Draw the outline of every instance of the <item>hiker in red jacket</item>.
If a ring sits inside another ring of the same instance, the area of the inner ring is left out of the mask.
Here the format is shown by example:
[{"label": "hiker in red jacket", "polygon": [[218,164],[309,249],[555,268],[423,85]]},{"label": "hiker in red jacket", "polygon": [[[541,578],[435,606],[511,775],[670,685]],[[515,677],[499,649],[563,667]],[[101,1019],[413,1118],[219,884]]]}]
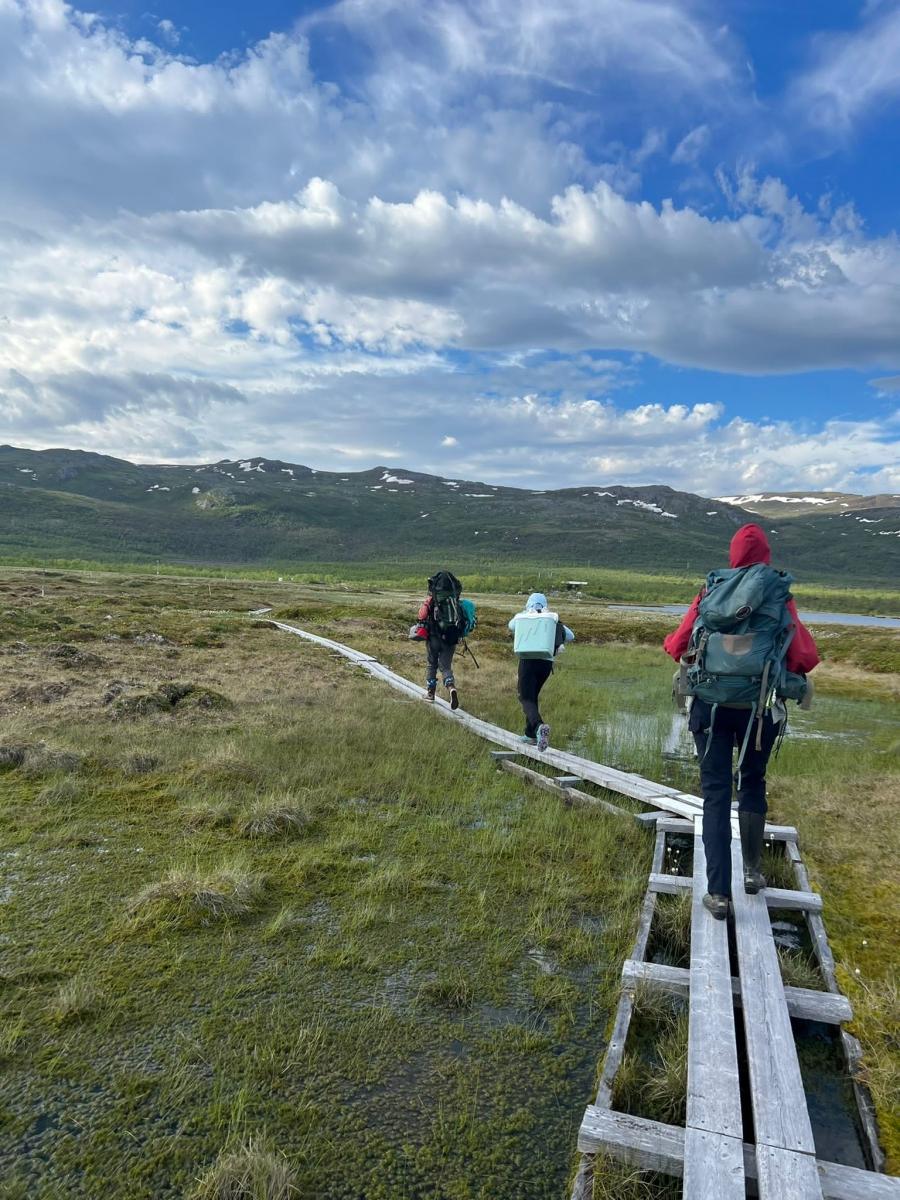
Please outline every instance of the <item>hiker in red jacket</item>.
[{"label": "hiker in red jacket", "polygon": [[[767,885],[760,869],[766,814],[766,767],[779,730],[770,708],[758,720],[757,737],[748,737],[755,714],[754,705],[722,702],[713,705],[695,695],[691,703],[689,729],[693,733],[700,762],[701,788],[704,799],[703,840],[707,863],[708,891],[703,902],[718,920],[727,917],[731,886],[731,811],[734,747],[743,749],[737,776],[738,811],[744,864],[744,887],[752,895]],[[806,676],[820,661],[814,640],[799,619],[794,599],[788,597],[786,605],[793,629],[786,656],[787,671]],[[771,551],[764,531],[755,524],[746,524],[737,531],[730,544],[730,568],[741,568],[759,564],[770,565]],[[678,662],[688,648],[705,588],[694,600],[678,628],[664,639],[663,648]]]}]

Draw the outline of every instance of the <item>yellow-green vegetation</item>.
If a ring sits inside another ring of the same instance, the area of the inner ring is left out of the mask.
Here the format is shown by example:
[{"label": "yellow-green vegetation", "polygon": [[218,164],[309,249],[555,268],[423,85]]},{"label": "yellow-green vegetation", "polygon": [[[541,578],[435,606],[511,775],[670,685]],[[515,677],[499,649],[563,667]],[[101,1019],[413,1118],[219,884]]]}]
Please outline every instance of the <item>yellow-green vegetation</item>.
[{"label": "yellow-green vegetation", "polygon": [[299,1193],[294,1174],[284,1155],[275,1151],[251,1137],[244,1143],[223,1152],[212,1167],[202,1176],[190,1195],[190,1200],[288,1200]]},{"label": "yellow-green vegetation", "polygon": [[[0,1163],[16,1163],[3,1182],[10,1196],[90,1196],[91,1200],[228,1195],[234,1179],[295,1181],[299,1195],[344,1196],[348,1182],[369,1200],[561,1197],[572,1168],[575,1135],[617,997],[620,965],[631,945],[653,845],[648,831],[604,813],[568,808],[495,768],[483,743],[341,661],[246,614],[269,603],[299,624],[374,653],[412,678],[423,678],[422,648],[405,640],[416,593],[337,592],[278,582],[14,572],[0,577],[0,861]],[[891,1113],[899,1054],[891,1038],[891,940],[897,927],[896,730],[890,700],[898,681],[838,661],[837,639],[818,704],[786,742],[771,772],[773,816],[799,824],[807,867],[827,898],[825,915],[856,1016],[887,1145],[897,1151]],[[694,789],[696,768],[679,754],[668,696],[672,667],[656,647],[666,622],[562,597],[560,610],[579,636],[544,691],[554,743]],[[520,598],[495,596],[480,601],[477,658],[457,663],[465,708],[515,730],[521,722],[505,625]],[[680,1018],[669,1013],[655,1049],[666,1087],[649,1102],[673,1113],[682,1070]],[[671,1196],[673,1185],[612,1168],[599,1174],[594,1196]],[[673,946],[684,945],[683,899],[659,897]],[[68,1017],[55,1008],[72,979],[89,988]]]},{"label": "yellow-green vegetation", "polygon": [[615,1108],[634,1113],[669,1124],[683,1125],[686,1104],[688,1030],[687,1002],[647,986],[636,988],[628,1045],[615,1080],[613,1102]]}]

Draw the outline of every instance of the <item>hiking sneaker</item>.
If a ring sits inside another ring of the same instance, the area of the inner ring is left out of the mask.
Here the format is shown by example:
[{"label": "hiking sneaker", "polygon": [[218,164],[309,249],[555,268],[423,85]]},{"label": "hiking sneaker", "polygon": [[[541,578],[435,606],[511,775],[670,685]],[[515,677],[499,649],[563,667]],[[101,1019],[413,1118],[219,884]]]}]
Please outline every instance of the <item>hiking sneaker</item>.
[{"label": "hiking sneaker", "polygon": [[422,698],[425,702],[434,702],[435,698],[435,688],[431,687],[426,690]]},{"label": "hiking sneaker", "polygon": [[544,752],[548,748],[550,737],[550,726],[545,723],[540,725],[537,731],[536,744],[540,752]]},{"label": "hiking sneaker", "polygon": [[520,736],[519,741],[526,744],[532,745],[536,745],[537,741],[535,737],[526,734]]},{"label": "hiking sneaker", "polygon": [[716,920],[724,920],[727,918],[729,909],[729,897],[708,893],[704,895],[702,902],[704,906],[713,916]]},{"label": "hiking sneaker", "polygon": [[449,689],[450,706],[453,711],[459,708],[459,699],[458,692],[455,686],[451,686]]}]

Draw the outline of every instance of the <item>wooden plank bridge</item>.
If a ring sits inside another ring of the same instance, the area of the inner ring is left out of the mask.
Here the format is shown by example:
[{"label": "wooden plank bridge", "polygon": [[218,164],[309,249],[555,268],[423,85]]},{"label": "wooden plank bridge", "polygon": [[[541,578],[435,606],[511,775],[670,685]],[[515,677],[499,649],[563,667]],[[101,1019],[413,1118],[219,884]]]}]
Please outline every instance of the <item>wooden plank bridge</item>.
[{"label": "wooden plank bridge", "polygon": [[[857,1077],[860,1045],[841,1025],[853,1017],[849,1001],[840,993],[822,915],[822,897],[811,891],[795,828],[766,824],[767,840],[780,844],[793,869],[795,889],[768,889],[752,897],[741,888],[743,865],[736,819],[732,821],[733,922],[716,921],[701,905],[706,883],[702,831],[702,798],[553,748],[542,753],[513,734],[437,699],[433,710],[501,748],[492,752],[499,767],[565,800],[656,826],[653,859],[633,950],[622,971],[622,990],[603,1061],[595,1102],[586,1108],[577,1140],[581,1156],[571,1200],[590,1200],[597,1155],[617,1158],[638,1168],[682,1177],[685,1200],[743,1200],[749,1194],[764,1200],[900,1200],[900,1178],[884,1175],[871,1101]],[[638,986],[685,997],[689,1005],[686,1117],[683,1129],[623,1113],[613,1108],[614,1081],[623,1058]],[[791,1021],[792,1017],[837,1025],[845,1063],[852,1078],[871,1171],[842,1165],[817,1157]],[[826,991],[784,986],[768,908],[803,912]],[[690,969],[675,968],[646,960],[658,894],[683,892],[692,895]],[[283,622],[272,621],[276,627],[336,653],[402,693],[419,699],[423,689],[365,653]],[[686,834],[693,838],[693,876],[665,874],[666,838]],[[639,812],[585,790],[590,784],[650,808]],[[530,759],[560,772],[555,778],[524,764]],[[735,956],[729,948],[729,923],[733,925]]]}]

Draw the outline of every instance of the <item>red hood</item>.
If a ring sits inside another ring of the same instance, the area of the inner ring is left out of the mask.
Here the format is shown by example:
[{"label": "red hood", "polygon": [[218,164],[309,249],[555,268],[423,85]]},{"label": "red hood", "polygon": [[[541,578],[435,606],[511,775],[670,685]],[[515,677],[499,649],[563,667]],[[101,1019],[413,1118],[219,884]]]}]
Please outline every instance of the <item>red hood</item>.
[{"label": "red hood", "polygon": [[733,569],[759,563],[770,564],[771,550],[765,534],[757,524],[746,524],[737,531],[730,544],[730,565]]}]

